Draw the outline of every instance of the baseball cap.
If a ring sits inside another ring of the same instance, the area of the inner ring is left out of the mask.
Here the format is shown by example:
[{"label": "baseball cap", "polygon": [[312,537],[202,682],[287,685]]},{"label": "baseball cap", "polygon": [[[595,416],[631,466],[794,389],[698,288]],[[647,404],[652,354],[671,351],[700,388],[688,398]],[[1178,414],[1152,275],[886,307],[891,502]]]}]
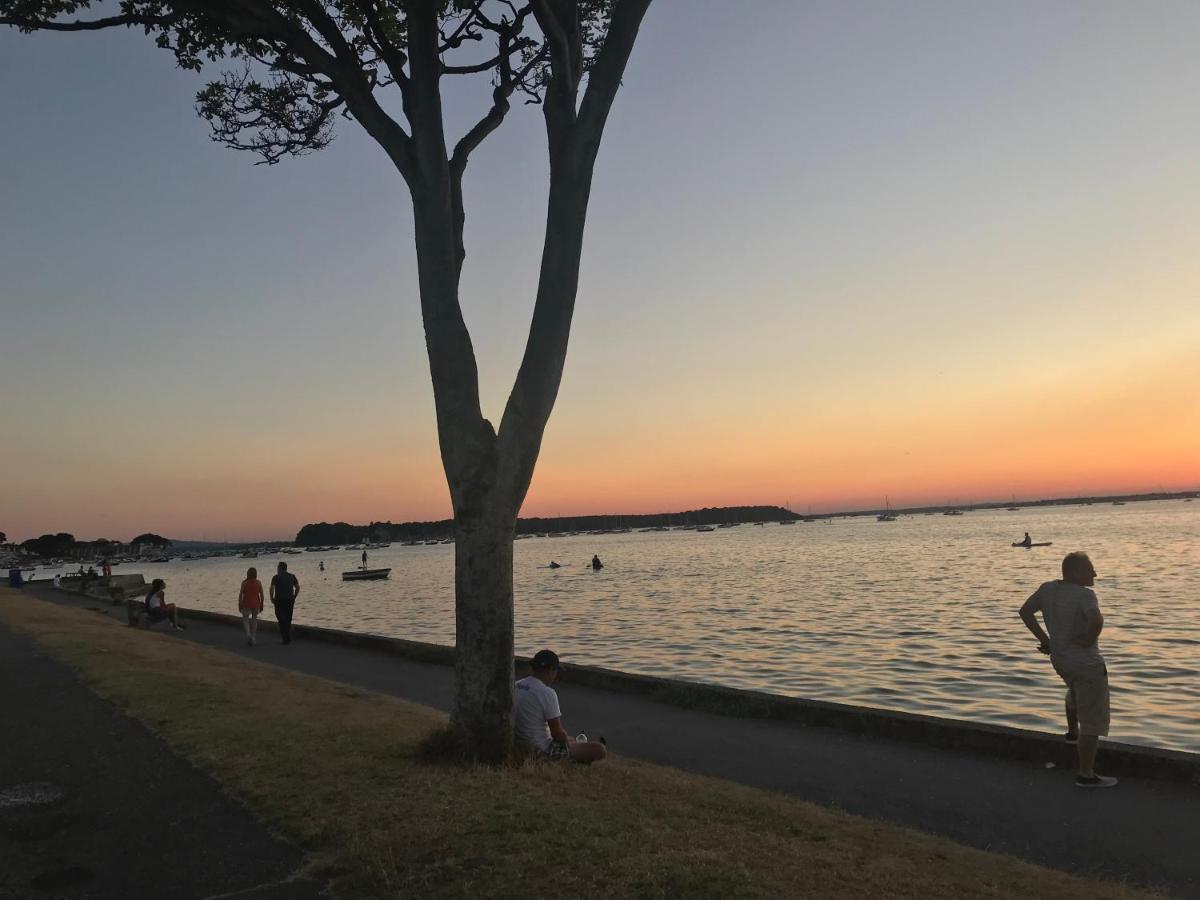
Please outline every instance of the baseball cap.
[{"label": "baseball cap", "polygon": [[549,649],[544,649],[537,652],[531,660],[531,666],[534,670],[557,669],[562,668],[558,655]]}]

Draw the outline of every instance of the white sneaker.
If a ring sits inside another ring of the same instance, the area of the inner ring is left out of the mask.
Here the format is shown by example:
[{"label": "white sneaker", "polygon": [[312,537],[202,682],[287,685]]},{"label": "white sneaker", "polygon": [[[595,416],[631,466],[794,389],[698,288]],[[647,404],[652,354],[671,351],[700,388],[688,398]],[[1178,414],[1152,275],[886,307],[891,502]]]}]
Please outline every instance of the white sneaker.
[{"label": "white sneaker", "polygon": [[1110,788],[1118,785],[1118,779],[1114,777],[1097,775],[1086,777],[1080,775],[1076,777],[1075,786],[1082,788]]}]

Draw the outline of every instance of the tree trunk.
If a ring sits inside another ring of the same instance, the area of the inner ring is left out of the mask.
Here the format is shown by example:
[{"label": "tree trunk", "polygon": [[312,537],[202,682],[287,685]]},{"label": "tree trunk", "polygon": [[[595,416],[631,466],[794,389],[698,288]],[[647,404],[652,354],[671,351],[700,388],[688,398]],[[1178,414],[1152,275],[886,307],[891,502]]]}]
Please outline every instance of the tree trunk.
[{"label": "tree trunk", "polygon": [[507,758],[513,741],[512,718],[514,687],[514,634],[513,551],[515,516],[489,516],[486,508],[483,515],[456,515],[455,577],[456,595],[456,679],[453,723],[471,756],[484,762],[497,763]]}]

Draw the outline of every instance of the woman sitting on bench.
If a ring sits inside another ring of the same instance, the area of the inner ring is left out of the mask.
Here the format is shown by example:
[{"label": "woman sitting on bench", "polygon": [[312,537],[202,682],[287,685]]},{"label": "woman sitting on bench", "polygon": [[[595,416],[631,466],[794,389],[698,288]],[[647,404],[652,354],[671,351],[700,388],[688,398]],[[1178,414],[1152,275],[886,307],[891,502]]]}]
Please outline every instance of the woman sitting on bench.
[{"label": "woman sitting on bench", "polygon": [[151,586],[151,591],[146,598],[146,612],[150,625],[164,619],[168,620],[172,628],[178,630],[185,630],[183,625],[179,624],[176,604],[169,604],[165,602],[165,582],[161,579],[154,579]]}]

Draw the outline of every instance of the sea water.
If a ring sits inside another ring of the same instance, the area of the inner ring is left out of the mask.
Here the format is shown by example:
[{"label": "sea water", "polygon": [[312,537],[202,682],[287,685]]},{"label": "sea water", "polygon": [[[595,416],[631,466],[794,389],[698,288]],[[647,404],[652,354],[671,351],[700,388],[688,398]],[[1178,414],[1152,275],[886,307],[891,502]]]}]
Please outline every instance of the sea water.
[{"label": "sea water", "polygon": [[[1200,753],[1200,500],[974,511],[961,516],[919,515],[879,524],[873,517],[835,518],[830,523],[745,525],[703,533],[679,531],[534,538],[515,543],[516,650],[527,655],[549,646],[570,662],[783,694],[1061,732],[1063,686],[1016,614],[1022,602],[1041,582],[1059,577],[1061,556],[1075,548],[1089,551],[1098,573],[1095,587],[1107,623],[1100,642],[1112,683],[1112,738]],[[166,579],[169,600],[188,607],[235,613],[238,587],[248,565],[255,565],[265,585],[282,558],[301,583],[296,622],[446,644],[454,643],[453,545],[393,546],[368,552],[371,567],[392,567],[389,581],[342,582],[339,574],[358,565],[361,551],[122,565],[116,571]],[[1051,547],[1012,548],[1025,531]],[[605,563],[597,573],[588,565],[594,553]]]}]

